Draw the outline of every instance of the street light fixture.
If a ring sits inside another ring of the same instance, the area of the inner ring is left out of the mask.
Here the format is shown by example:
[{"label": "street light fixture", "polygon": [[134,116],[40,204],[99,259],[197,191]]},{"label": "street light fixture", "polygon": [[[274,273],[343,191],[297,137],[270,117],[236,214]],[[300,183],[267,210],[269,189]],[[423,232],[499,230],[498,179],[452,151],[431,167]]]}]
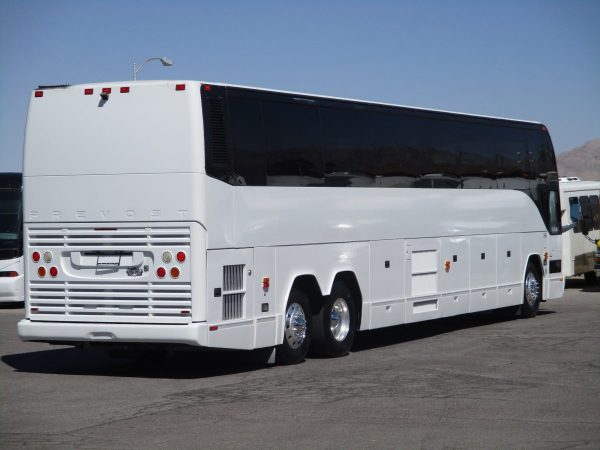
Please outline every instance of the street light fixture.
[{"label": "street light fixture", "polygon": [[169,59],[166,57],[154,57],[147,59],[143,64],[136,68],[136,64],[137,63],[133,62],[133,81],[137,80],[137,72],[139,72],[144,65],[150,61],[155,60],[160,60],[163,66],[172,66],[173,62]]}]

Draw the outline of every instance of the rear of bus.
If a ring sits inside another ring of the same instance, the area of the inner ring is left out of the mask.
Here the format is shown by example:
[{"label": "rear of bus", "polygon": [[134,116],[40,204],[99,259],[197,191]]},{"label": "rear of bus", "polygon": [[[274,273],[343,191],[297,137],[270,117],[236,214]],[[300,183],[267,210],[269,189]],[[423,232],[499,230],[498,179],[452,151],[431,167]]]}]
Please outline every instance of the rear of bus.
[{"label": "rear of bus", "polygon": [[18,332],[23,340],[57,343],[107,342],[134,342],[203,345],[206,341],[205,311],[206,233],[203,227],[204,160],[200,84],[187,81],[146,81],[41,88],[32,94],[28,113],[24,154],[24,205],[25,319],[19,323]]}]

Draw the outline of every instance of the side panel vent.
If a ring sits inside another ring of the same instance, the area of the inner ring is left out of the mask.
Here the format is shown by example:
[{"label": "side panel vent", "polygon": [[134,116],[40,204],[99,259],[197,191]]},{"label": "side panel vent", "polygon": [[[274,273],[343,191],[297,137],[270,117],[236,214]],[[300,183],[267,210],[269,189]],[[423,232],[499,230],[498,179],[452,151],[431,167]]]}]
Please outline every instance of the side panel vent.
[{"label": "side panel vent", "polygon": [[236,294],[225,294],[223,297],[223,305],[222,320],[225,321],[234,319],[238,319],[243,317],[243,309],[244,293],[238,293]]},{"label": "side panel vent", "polygon": [[223,288],[224,292],[240,291],[244,289],[244,281],[243,279],[244,265],[231,265],[223,267]]},{"label": "side panel vent", "polygon": [[222,321],[244,318],[244,303],[245,297],[244,274],[245,265],[242,264],[238,265],[228,265],[223,267],[223,292]]}]

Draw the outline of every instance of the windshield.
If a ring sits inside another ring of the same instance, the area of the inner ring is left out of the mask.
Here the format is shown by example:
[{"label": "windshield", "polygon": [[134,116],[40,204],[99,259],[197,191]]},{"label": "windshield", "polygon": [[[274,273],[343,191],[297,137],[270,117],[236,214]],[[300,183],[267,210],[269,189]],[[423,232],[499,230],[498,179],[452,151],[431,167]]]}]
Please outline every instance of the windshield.
[{"label": "windshield", "polygon": [[20,235],[22,215],[22,192],[14,190],[4,190],[0,189],[0,259],[8,259],[20,256]]}]

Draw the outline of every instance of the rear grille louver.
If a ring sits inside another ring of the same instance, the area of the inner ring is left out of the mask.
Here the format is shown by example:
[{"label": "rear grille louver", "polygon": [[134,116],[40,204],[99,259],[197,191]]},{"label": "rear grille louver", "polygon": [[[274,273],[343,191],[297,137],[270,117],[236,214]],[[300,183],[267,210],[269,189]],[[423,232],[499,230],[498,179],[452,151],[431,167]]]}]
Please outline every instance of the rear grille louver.
[{"label": "rear grille louver", "polygon": [[223,293],[222,320],[225,321],[242,318],[244,317],[244,304],[245,294],[244,271],[245,265],[230,265],[223,267]]},{"label": "rear grille louver", "polygon": [[[121,323],[158,323],[183,324],[191,322],[192,296],[190,280],[156,280],[142,281],[138,279],[103,278],[92,272],[83,272],[77,277],[65,280],[31,279],[28,284],[29,305],[31,309],[31,320],[40,321],[100,322]],[[62,263],[71,264],[69,255],[73,252],[83,254],[101,252],[115,253],[128,252],[162,253],[162,249],[172,247],[189,248],[191,241],[190,227],[184,226],[161,226],[145,227],[134,224],[115,227],[72,226],[66,227],[52,227],[27,224],[25,231],[29,248],[47,249],[53,252],[56,258],[63,258]],[[61,260],[57,259],[56,264],[60,265]]]}]

